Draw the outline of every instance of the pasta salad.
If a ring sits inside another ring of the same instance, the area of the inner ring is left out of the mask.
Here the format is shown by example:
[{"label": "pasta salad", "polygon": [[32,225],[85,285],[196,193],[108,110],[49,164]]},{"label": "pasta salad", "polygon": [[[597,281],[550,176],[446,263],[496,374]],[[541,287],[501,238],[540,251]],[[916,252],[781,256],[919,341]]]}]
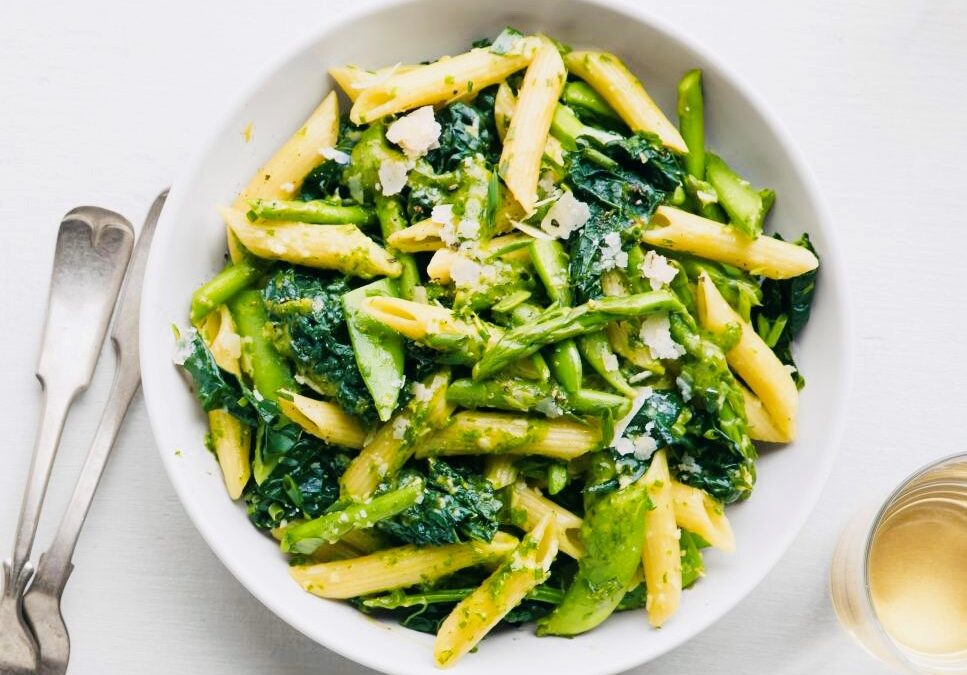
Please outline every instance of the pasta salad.
[{"label": "pasta salad", "polygon": [[211,429],[206,443],[218,459],[230,497],[244,500],[251,523],[274,536],[291,563],[291,576],[307,591],[435,635],[435,664],[450,667],[495,628],[535,621],[538,636],[574,636],[591,630],[617,611],[640,611],[656,629],[673,618],[685,590],[704,576],[703,548],[735,549],[724,505],[748,498],[755,482],[756,442],[785,443],[795,439],[800,377],[791,346],[808,319],[820,262],[806,234],[795,242],[762,233],[776,194],[750,185],[722,158],[705,150],[702,72],[688,71],[678,85],[677,127],[660,109],[616,54],[571,48],[543,35],[524,35],[511,28],[461,54],[418,65],[399,64],[375,70],[346,65],[329,70],[345,98],[332,91],[221,214],[227,228],[228,265],[191,297],[191,328],[178,332],[176,360],[189,375]]}]

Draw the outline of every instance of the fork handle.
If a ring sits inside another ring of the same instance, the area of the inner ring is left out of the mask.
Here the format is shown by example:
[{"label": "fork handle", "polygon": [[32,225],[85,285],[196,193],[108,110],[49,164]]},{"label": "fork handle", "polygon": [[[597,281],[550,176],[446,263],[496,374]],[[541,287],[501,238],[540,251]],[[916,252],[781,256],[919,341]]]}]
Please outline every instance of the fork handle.
[{"label": "fork handle", "polygon": [[118,365],[106,407],[103,412],[86,460],[78,479],[71,499],[51,545],[40,558],[33,584],[38,588],[60,595],[73,569],[71,561],[81,530],[88,514],[92,501],[127,411],[140,385],[140,373],[136,355],[118,353]]},{"label": "fork handle", "polygon": [[19,594],[32,576],[29,560],[50,475],[54,457],[56,453],[69,409],[83,387],[66,387],[52,386],[44,388],[44,404],[38,431],[33,458],[22,504],[13,556],[6,564],[9,569],[8,575],[20,588],[4,588],[4,594]]}]

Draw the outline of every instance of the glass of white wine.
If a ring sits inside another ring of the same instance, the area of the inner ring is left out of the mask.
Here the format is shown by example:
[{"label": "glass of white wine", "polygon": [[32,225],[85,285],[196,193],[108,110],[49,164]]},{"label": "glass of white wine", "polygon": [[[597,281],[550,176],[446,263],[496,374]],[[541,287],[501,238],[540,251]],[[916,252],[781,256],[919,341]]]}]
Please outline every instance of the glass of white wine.
[{"label": "glass of white wine", "polygon": [[845,529],[834,553],[830,575],[830,589],[833,605],[840,622],[864,648],[876,657],[906,672],[952,675],[967,675],[967,454],[959,454],[934,462],[905,479],[880,508],[870,508],[857,515]]}]

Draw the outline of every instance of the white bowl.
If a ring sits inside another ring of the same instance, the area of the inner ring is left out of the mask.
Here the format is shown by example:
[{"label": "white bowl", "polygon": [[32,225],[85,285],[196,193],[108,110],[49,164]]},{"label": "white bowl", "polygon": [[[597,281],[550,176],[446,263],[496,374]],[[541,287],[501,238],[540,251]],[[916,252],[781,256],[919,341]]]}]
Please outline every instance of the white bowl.
[{"label": "white bowl", "polygon": [[[238,580],[278,616],[317,642],[364,665],[391,673],[411,675],[432,673],[432,637],[365,617],[347,605],[310,596],[292,581],[276,545],[250,525],[241,507],[228,499],[216,462],[203,445],[206,421],[173,361],[171,323],[186,324],[190,293],[223,265],[224,231],[213,205],[230,201],[258,167],[303,120],[333,84],[325,74],[329,65],[354,63],[370,66],[419,61],[465,50],[472,39],[495,35],[506,25],[549,34],[575,46],[593,46],[620,54],[664,109],[673,115],[676,80],[688,69],[701,66],[705,73],[709,143],[755,183],[775,187],[778,197],[769,227],[790,238],[808,230],[823,259],[812,319],[798,346],[798,358],[809,383],[802,394],[799,440],[787,448],[766,452],[758,463],[758,484],[750,501],[729,509],[739,547],[732,556],[708,552],[706,577],[684,595],[680,612],[660,632],[650,629],[641,611],[615,615],[595,631],[572,640],[533,637],[531,627],[494,634],[456,667],[464,674],[546,672],[614,673],[653,659],[689,639],[729,611],[763,578],[791,543],[817,500],[835,455],[843,419],[850,368],[850,320],[842,262],[819,193],[793,142],[755,96],[723,64],[670,27],[630,6],[587,0],[489,0],[482,2],[443,0],[382,0],[361,5],[332,22],[321,16],[317,35],[271,66],[213,130],[170,193],[153,246],[145,280],[141,322],[141,360],[145,398],[162,459],[185,508],[208,544]],[[250,144],[243,141],[241,130],[252,122],[256,132]]]}]

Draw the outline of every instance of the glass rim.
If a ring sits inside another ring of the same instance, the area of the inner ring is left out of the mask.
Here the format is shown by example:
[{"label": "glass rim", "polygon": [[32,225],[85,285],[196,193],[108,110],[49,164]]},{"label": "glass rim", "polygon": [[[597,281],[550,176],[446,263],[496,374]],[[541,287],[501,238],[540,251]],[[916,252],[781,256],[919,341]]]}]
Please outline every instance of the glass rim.
[{"label": "glass rim", "polygon": [[885,629],[880,616],[873,601],[869,579],[869,560],[874,537],[887,511],[904,490],[917,479],[929,472],[943,465],[955,460],[962,460],[967,462],[967,451],[962,451],[941,457],[919,467],[907,475],[889,492],[875,512],[865,533],[864,540],[862,562],[863,598],[875,620],[875,629],[885,641],[896,658],[909,667],[916,667],[909,658]]}]

